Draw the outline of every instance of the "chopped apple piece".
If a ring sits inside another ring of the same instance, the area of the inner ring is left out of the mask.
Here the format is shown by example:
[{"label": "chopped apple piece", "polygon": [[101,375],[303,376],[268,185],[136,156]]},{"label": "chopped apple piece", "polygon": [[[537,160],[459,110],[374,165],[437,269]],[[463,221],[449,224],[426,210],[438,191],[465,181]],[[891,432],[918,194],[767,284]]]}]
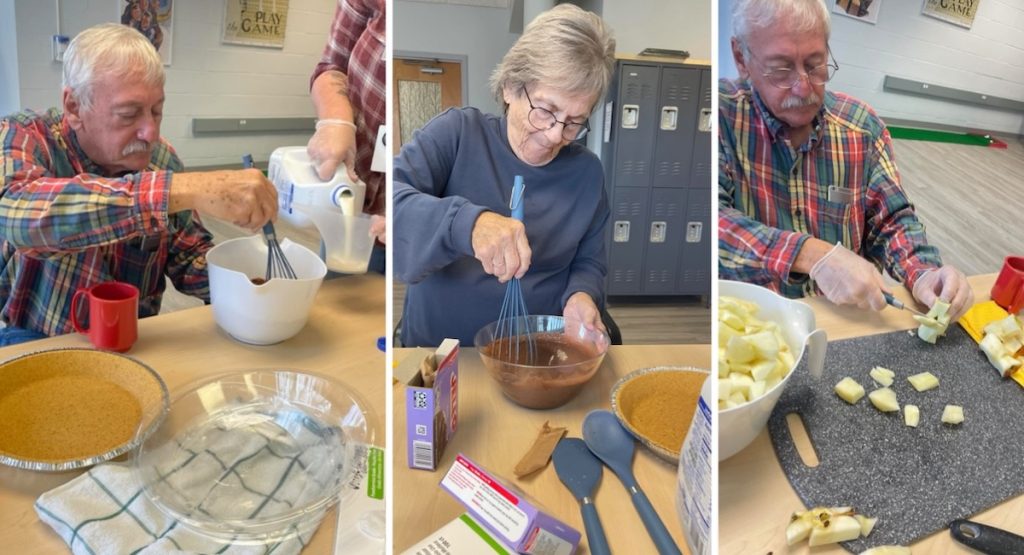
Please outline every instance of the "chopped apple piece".
[{"label": "chopped apple piece", "polygon": [[939,382],[938,378],[929,372],[924,372],[907,377],[911,384],[919,393],[939,386]]},{"label": "chopped apple piece", "polygon": [[996,333],[988,333],[983,338],[979,345],[991,364],[995,367],[1002,377],[1008,377],[1014,368],[1021,365],[1021,360],[1014,357],[1015,352],[1010,352]]},{"label": "chopped apple piece", "polygon": [[948,326],[950,319],[947,312],[950,307],[949,304],[937,299],[924,317],[915,316],[915,320],[921,323],[918,329],[918,337],[927,342],[934,344],[939,336],[944,335]]},{"label": "chopped apple piece", "polygon": [[726,352],[727,358],[730,362],[741,363],[746,363],[752,361],[757,355],[753,346],[746,337],[737,335],[732,337],[726,345]]},{"label": "chopped apple piece", "polygon": [[861,525],[853,516],[839,515],[823,521],[823,527],[813,527],[809,537],[809,546],[813,547],[815,546],[848,541],[860,537]]},{"label": "chopped apple piece", "polygon": [[849,404],[854,404],[864,396],[865,390],[860,384],[850,377],[845,377],[837,383],[834,389],[837,395]]},{"label": "chopped apple piece", "polygon": [[777,323],[758,319],[755,315],[760,309],[755,303],[728,296],[719,296],[719,349],[718,353],[719,379],[730,380],[727,395],[720,392],[719,408],[730,408],[759,398],[782,381],[795,365],[794,357]]},{"label": "chopped apple piece", "polygon": [[858,555],[912,555],[911,549],[909,547],[901,546],[888,545],[886,546],[877,546],[862,552]]},{"label": "chopped apple piece", "polygon": [[905,425],[909,427],[917,427],[919,422],[920,414],[919,408],[915,405],[908,404],[904,406]]},{"label": "chopped apple piece", "polygon": [[941,421],[946,424],[957,425],[964,421],[963,407],[956,405],[946,405],[941,416]]},{"label": "chopped apple piece", "polygon": [[884,367],[876,366],[868,373],[876,382],[885,387],[891,386],[894,380],[895,372]]},{"label": "chopped apple piece", "polygon": [[886,412],[890,412],[899,411],[899,406],[895,392],[888,388],[881,388],[871,392],[868,396],[870,401],[879,411]]},{"label": "chopped apple piece", "polygon": [[793,545],[808,538],[813,527],[809,519],[805,518],[801,512],[799,516],[795,513],[793,519],[787,527],[786,531],[787,545]]},{"label": "chopped apple piece", "polygon": [[871,532],[878,519],[877,517],[867,517],[863,515],[856,514],[852,516],[854,516],[860,524],[861,528],[861,532],[860,533],[861,537],[867,537]]}]

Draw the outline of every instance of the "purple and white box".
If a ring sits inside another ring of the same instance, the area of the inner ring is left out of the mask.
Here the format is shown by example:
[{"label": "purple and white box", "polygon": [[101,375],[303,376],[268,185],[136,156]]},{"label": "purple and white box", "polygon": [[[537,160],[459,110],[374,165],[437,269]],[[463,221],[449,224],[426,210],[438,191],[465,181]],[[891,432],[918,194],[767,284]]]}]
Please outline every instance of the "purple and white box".
[{"label": "purple and white box", "polygon": [[450,442],[457,428],[458,422],[458,367],[459,341],[455,339],[445,339],[434,354],[437,369],[433,385],[425,386],[422,373],[418,372],[407,384],[406,393],[407,437],[407,455],[409,467],[415,469],[436,470],[445,448]]},{"label": "purple and white box", "polygon": [[482,524],[502,541],[513,547],[519,554],[534,555],[572,555],[577,549],[581,536],[580,532],[538,508],[525,499],[523,495],[512,491],[464,455],[459,454],[441,482],[441,487],[463,504],[474,519]]}]

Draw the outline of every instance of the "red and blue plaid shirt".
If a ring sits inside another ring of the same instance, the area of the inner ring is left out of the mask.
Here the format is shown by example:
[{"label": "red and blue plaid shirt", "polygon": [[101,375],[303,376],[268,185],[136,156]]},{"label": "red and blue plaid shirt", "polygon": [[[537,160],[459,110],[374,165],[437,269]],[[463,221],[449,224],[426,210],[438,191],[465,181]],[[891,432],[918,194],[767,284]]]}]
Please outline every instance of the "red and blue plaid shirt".
[{"label": "red and blue plaid shirt", "polygon": [[937,249],[927,243],[924,225],[919,221],[900,184],[889,132],[869,106],[844,94],[826,92],[823,108],[812,124],[812,132],[806,144],[793,146],[785,141],[785,124],[774,117],[746,81],[720,80],[719,99],[719,277],[764,285],[790,298],[821,293],[806,274],[791,273],[792,264],[805,241],[811,236],[833,244],[838,242],[876,264],[911,289],[922,271],[942,265]]},{"label": "red and blue plaid shirt", "polygon": [[166,213],[172,171],[183,171],[183,164],[166,141],[155,146],[148,168],[142,172],[116,177],[108,175],[85,155],[59,109],[42,113],[24,112],[0,119],[0,291],[0,317],[8,325],[52,335],[73,331],[70,319],[71,300],[76,291],[111,279],[131,283],[140,290],[139,317],[158,314],[167,275],[180,292],[206,300],[210,299],[205,254],[212,246],[212,237],[192,212]]},{"label": "red and blue plaid shirt", "polygon": [[320,74],[329,70],[339,71],[348,77],[348,96],[355,113],[357,130],[356,137],[356,173],[367,185],[364,212],[372,214],[384,214],[386,197],[384,173],[370,171],[379,126],[386,122],[386,8],[384,0],[339,0],[328,40],[321,61],[316,67],[310,81],[310,87]]}]

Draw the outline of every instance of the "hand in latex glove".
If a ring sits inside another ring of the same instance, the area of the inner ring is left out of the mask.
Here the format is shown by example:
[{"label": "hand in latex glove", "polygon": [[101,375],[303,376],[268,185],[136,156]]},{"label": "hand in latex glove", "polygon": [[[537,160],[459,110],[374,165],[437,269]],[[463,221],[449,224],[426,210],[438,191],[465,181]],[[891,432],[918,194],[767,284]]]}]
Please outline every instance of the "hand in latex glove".
[{"label": "hand in latex glove", "polygon": [[370,227],[369,234],[382,244],[387,244],[386,223],[386,216],[372,215],[370,219]]},{"label": "hand in latex glove", "polygon": [[590,295],[582,291],[578,291],[569,297],[563,310],[563,317],[567,322],[578,322],[588,329],[599,329],[603,331],[607,331],[601,319],[600,312],[596,304]]},{"label": "hand in latex glove", "polygon": [[355,129],[347,125],[325,125],[316,130],[307,145],[307,152],[320,178],[325,181],[332,179],[340,163],[344,163],[350,180],[354,182],[359,180],[355,172],[356,146],[356,136]]},{"label": "hand in latex glove", "polygon": [[472,230],[471,242],[475,258],[480,261],[486,273],[496,276],[502,284],[515,277],[521,278],[526,272],[530,265],[532,253],[523,223],[512,218],[502,216],[494,212],[483,212],[477,219]]},{"label": "hand in latex glove", "polygon": [[816,262],[810,272],[810,276],[828,299],[838,305],[853,305],[863,309],[870,308],[877,311],[886,307],[883,291],[888,291],[880,273],[874,265],[838,243],[823,257]]},{"label": "hand in latex glove", "polygon": [[956,322],[974,303],[973,291],[969,285],[964,274],[952,266],[944,266],[940,268],[929,270],[920,276],[915,283],[912,293],[917,300],[930,308],[936,300],[940,299],[950,304],[949,314],[951,322]]}]

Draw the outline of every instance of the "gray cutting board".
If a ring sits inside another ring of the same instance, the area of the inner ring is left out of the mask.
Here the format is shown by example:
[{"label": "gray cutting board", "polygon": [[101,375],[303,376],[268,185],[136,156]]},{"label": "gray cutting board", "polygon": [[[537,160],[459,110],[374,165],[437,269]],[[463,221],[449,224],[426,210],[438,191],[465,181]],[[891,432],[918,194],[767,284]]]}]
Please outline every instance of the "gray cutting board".
[{"label": "gray cutting board", "polygon": [[[804,367],[796,369],[769,421],[770,436],[785,474],[805,506],[853,506],[862,514],[880,518],[871,536],[842,544],[855,553],[873,546],[891,544],[905,545],[945,528],[954,519],[968,517],[1024,492],[1024,390],[1017,383],[1000,377],[971,338],[957,325],[933,346],[903,331],[828,343],[824,376],[815,380]],[[881,414],[866,396],[851,406],[834,394],[833,387],[844,376],[854,377],[868,393],[879,386],[867,374],[876,364],[897,372],[892,388],[897,394],[901,411]],[[799,413],[821,463],[815,468],[806,467],[797,453],[786,421],[786,413]],[[939,388],[918,393],[905,378],[927,370],[940,378]],[[965,421],[958,426],[942,425],[940,417],[946,403],[964,406]],[[920,406],[921,418],[917,428],[905,427],[902,406],[908,403]]]}]

